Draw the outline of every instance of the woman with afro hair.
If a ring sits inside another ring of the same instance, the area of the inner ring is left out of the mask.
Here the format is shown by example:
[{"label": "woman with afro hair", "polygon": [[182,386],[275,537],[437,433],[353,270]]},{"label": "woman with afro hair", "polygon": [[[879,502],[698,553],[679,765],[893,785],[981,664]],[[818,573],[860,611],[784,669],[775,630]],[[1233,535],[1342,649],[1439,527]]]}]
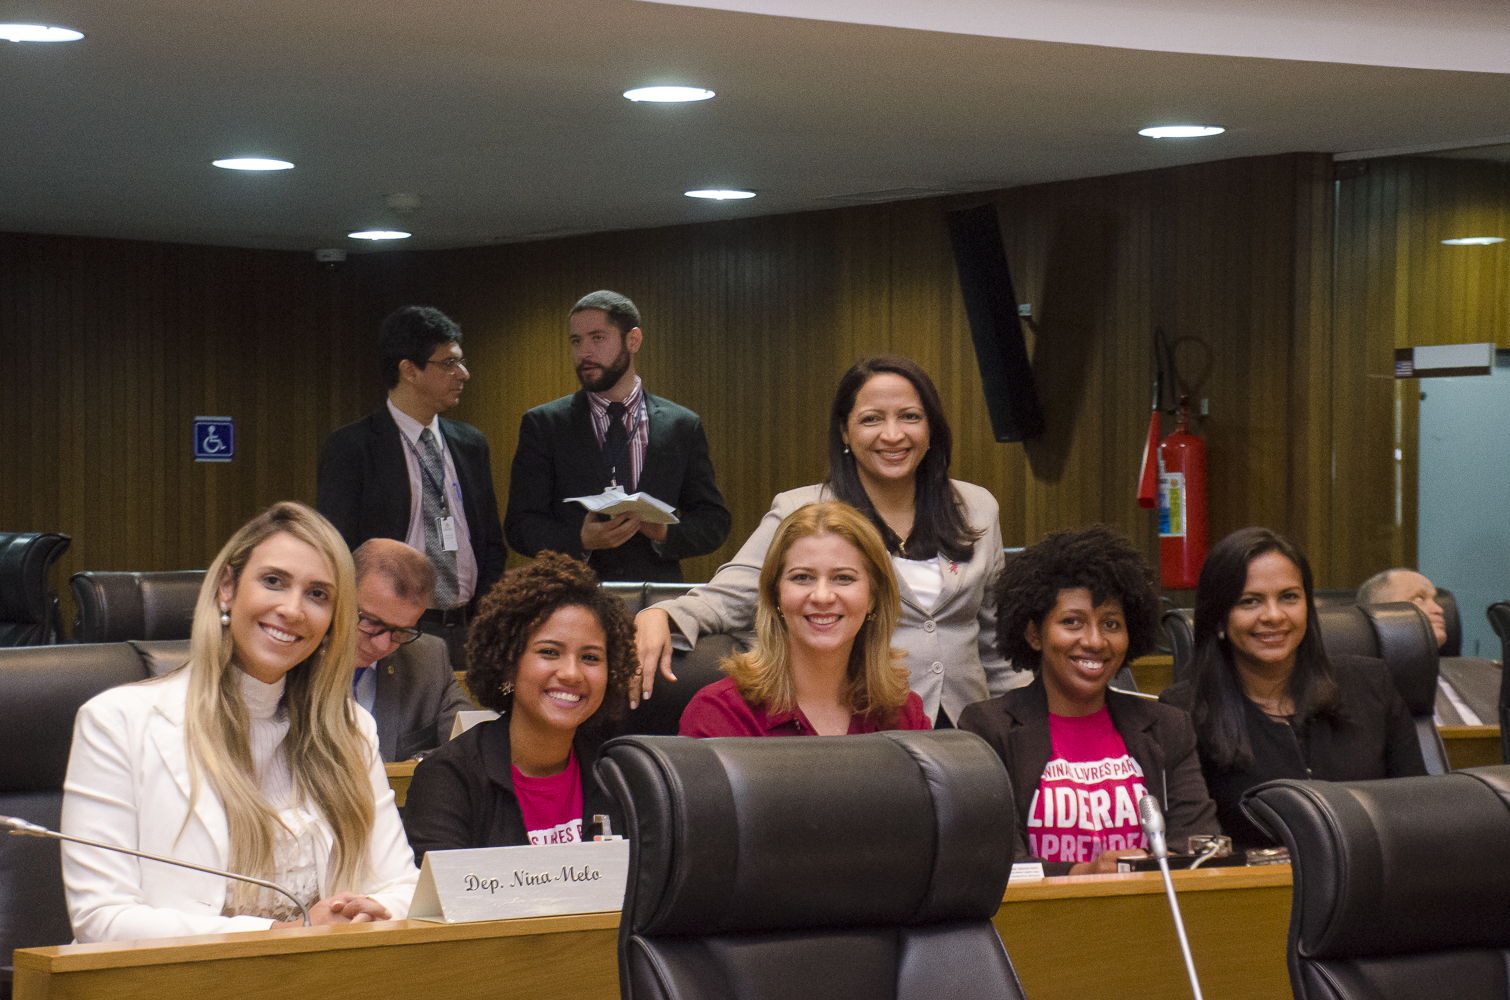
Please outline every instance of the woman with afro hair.
[{"label": "woman with afro hair", "polygon": [[1017,859],[1041,858],[1048,874],[1094,874],[1115,872],[1118,857],[1143,857],[1147,843],[1139,825],[1137,800],[1150,793],[1163,805],[1170,846],[1182,850],[1189,835],[1219,833],[1216,810],[1203,781],[1191,719],[1184,711],[1108,687],[1122,664],[1155,649],[1158,599],[1147,564],[1125,539],[1105,525],[1056,532],[1007,561],[995,587],[999,643],[1004,656],[1036,675],[1031,685],[967,707],[959,725],[990,742],[1010,773],[1017,807]]},{"label": "woman with afro hair", "polygon": [[511,571],[483,598],[469,635],[467,685],[477,702],[500,713],[499,719],[475,726],[429,755],[416,767],[404,809],[405,827],[417,860],[430,850],[576,842],[591,839],[594,815],[620,815],[597,781],[593,768],[603,736],[601,724],[619,717],[627,707],[629,686],[638,669],[631,616],[619,597],[599,588],[597,576],[583,563],[552,552],[542,552],[532,564]]}]

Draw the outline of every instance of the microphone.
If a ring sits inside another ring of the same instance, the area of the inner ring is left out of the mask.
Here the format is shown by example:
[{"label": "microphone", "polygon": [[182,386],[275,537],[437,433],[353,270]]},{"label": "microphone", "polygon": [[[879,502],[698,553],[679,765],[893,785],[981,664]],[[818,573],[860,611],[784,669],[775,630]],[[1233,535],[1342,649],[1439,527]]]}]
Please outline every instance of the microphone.
[{"label": "microphone", "polygon": [[1163,817],[1157,801],[1153,796],[1146,794],[1139,800],[1139,812],[1140,824],[1149,842],[1151,855],[1159,859],[1167,859],[1166,829]]},{"label": "microphone", "polygon": [[151,854],[114,845],[60,833],[32,823],[18,817],[0,816],[0,827],[8,827],[8,832],[13,835],[32,836],[72,842],[138,857],[250,883],[278,892],[290,899],[299,909],[303,917],[303,926],[310,926],[309,914],[306,906],[289,890],[273,882],[176,859]]},{"label": "microphone", "polygon": [[1153,796],[1146,794],[1139,799],[1139,811],[1140,823],[1149,843],[1151,854],[1157,859],[1164,883],[1176,930],[1195,1000],[1203,1000],[1181,914],[1177,901],[1168,864],[1168,855],[1165,834],[1165,822],[1157,800]]}]

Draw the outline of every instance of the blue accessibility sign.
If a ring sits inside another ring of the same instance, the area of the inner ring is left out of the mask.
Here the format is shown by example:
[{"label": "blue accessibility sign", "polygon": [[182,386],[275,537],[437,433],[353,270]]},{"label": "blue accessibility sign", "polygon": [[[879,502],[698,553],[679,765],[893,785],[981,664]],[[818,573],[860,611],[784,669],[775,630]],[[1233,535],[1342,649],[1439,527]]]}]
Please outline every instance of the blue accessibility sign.
[{"label": "blue accessibility sign", "polygon": [[234,421],[232,417],[208,416],[194,417],[193,430],[194,461],[205,462],[228,462],[233,459],[235,448]]}]

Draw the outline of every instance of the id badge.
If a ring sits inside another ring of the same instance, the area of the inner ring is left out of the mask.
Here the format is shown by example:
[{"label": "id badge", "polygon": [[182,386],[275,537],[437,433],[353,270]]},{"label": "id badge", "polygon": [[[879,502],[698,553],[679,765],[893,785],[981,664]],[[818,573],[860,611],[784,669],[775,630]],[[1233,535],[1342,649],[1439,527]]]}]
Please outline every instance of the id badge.
[{"label": "id badge", "polygon": [[444,516],[436,519],[443,550],[453,552],[458,550],[458,544],[454,517]]}]

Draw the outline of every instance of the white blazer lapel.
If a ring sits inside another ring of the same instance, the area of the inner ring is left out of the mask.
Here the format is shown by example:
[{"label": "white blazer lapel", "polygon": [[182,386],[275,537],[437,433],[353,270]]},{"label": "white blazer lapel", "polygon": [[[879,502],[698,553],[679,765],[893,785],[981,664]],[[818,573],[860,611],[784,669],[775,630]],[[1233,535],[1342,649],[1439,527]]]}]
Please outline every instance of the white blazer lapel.
[{"label": "white blazer lapel", "polygon": [[[173,779],[187,803],[191,797],[192,781],[187,754],[185,731],[182,716],[174,720],[173,715],[182,712],[183,708],[181,704],[172,706],[157,705],[149,725],[149,735],[166,769]],[[229,839],[228,822],[221,804],[215,792],[201,776],[201,786],[193,811],[200,824],[211,839],[222,867],[229,858]]]}]

